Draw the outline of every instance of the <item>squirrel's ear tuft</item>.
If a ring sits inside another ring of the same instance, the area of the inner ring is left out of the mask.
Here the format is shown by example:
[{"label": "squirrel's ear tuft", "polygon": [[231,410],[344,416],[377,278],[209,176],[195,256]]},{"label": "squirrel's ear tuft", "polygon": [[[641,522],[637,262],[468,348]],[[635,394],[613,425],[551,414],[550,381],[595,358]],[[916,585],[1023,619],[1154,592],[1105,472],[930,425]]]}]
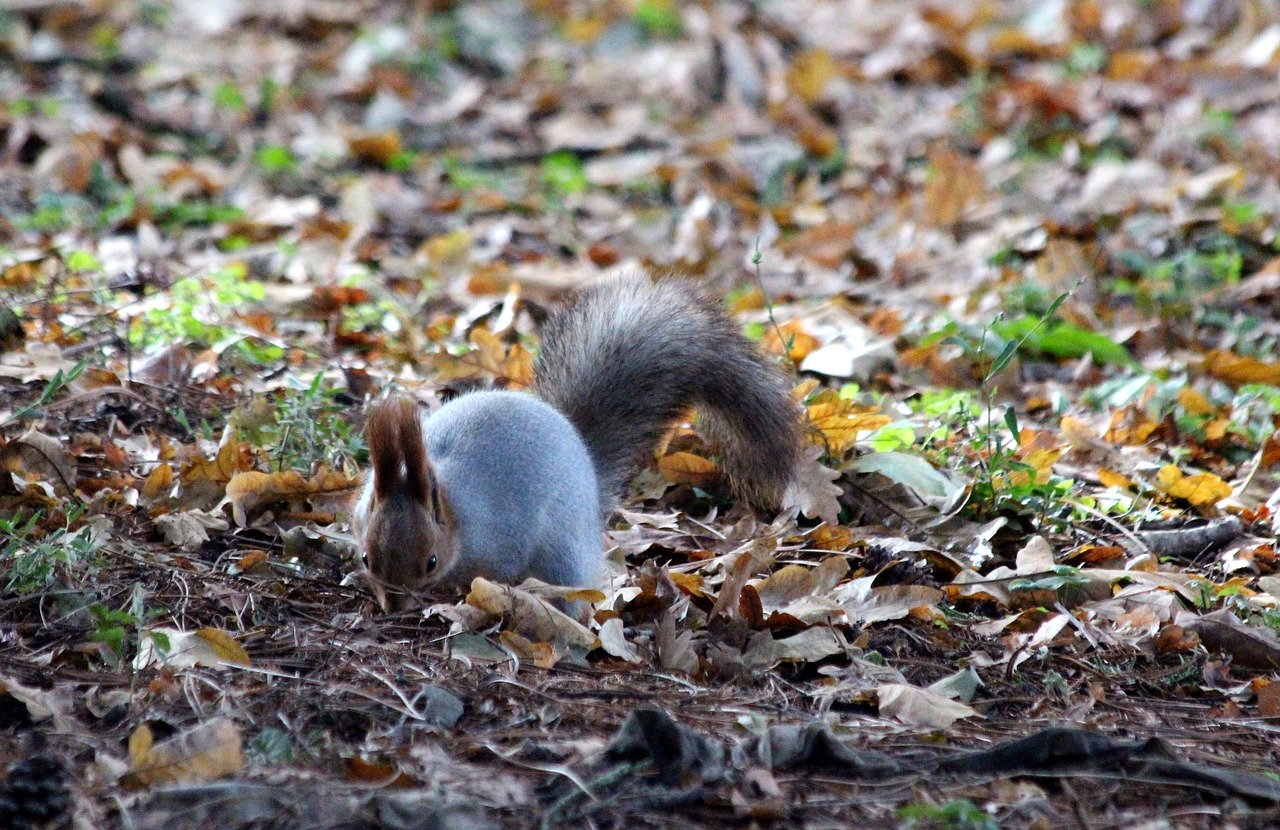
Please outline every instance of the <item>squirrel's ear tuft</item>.
[{"label": "squirrel's ear tuft", "polygon": [[373,476],[375,497],[380,500],[388,497],[397,490],[402,476],[402,466],[398,445],[399,428],[393,400],[385,400],[371,405],[367,411],[365,432],[370,454]]},{"label": "squirrel's ear tuft", "polygon": [[438,490],[430,463],[427,456],[422,428],[422,421],[416,405],[408,399],[401,399],[402,404],[399,414],[399,444],[404,464],[404,492],[416,503],[428,506],[435,510],[434,500]]},{"label": "squirrel's ear tuft", "polygon": [[420,420],[414,401],[404,397],[393,397],[373,404],[368,409],[365,429],[373,472],[374,494],[380,500],[387,498],[404,489],[419,502],[426,501],[421,496],[423,483],[429,480]]}]

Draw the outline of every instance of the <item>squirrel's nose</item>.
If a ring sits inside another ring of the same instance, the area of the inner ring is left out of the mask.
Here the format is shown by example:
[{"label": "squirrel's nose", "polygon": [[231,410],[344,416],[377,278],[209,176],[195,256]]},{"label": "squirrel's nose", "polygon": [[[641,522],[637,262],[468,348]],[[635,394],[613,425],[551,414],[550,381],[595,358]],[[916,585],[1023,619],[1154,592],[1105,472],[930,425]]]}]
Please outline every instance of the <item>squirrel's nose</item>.
[{"label": "squirrel's nose", "polygon": [[385,613],[395,613],[405,610],[408,606],[411,598],[409,594],[399,590],[385,586],[375,586],[374,591],[378,603]]}]

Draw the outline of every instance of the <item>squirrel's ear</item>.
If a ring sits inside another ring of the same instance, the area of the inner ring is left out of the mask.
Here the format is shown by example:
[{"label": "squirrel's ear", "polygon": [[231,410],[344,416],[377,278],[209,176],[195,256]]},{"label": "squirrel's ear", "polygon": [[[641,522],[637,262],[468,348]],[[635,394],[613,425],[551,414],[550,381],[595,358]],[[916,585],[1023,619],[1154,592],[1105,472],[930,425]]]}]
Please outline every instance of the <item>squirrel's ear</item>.
[{"label": "squirrel's ear", "polygon": [[432,491],[436,489],[432,472],[427,458],[418,408],[410,398],[397,396],[372,404],[368,410],[366,422],[366,432],[373,472],[374,492],[377,499],[382,500],[401,492],[421,504],[428,504]]},{"label": "squirrel's ear", "polygon": [[398,402],[390,399],[371,404],[367,412],[365,433],[370,453],[374,485],[374,494],[379,500],[387,498],[397,489],[403,474],[398,439],[399,433]]},{"label": "squirrel's ear", "polygon": [[439,490],[432,467],[427,457],[421,419],[416,407],[410,400],[402,399],[399,415],[399,445],[403,454],[404,472],[404,486],[406,494],[415,502],[431,508],[434,513],[439,514],[436,503],[439,497]]}]

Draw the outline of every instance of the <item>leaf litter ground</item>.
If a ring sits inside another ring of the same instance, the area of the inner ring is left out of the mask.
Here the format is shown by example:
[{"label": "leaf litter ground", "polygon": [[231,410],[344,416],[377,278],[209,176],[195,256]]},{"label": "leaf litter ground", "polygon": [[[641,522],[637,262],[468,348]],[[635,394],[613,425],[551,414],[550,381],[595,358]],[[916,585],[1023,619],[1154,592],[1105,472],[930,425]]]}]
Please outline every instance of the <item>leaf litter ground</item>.
[{"label": "leaf litter ground", "polygon": [[[25,0],[1,10],[0,352],[0,813],[14,826],[200,827],[620,826],[1263,827],[1276,822],[1272,720],[1280,708],[1274,509],[1280,382],[1276,324],[1280,36],[1249,4],[1101,3],[979,5],[611,2],[87,4]],[[612,524],[609,578],[586,625],[554,612],[554,588],[480,583],[419,613],[380,616],[355,571],[345,520],[361,465],[360,406],[392,380],[428,404],[475,387],[528,385],[539,322],[566,290],[624,267],[690,273],[718,288],[762,346],[791,364],[811,426],[811,457],[780,518],[750,516],[724,499],[695,427],[677,427]]]}]

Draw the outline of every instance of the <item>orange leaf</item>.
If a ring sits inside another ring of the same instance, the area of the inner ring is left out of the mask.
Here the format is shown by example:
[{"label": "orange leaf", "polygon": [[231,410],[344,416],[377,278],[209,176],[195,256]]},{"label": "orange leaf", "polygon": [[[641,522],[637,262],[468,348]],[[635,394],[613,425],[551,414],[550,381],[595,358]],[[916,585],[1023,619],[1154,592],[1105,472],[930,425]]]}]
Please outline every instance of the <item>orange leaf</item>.
[{"label": "orange leaf", "polygon": [[1135,483],[1130,478],[1119,473],[1105,468],[1100,468],[1097,473],[1100,482],[1107,487],[1113,487],[1124,490],[1131,490],[1136,489]]},{"label": "orange leaf", "polygon": [[687,484],[695,486],[704,486],[712,482],[717,474],[718,468],[715,462],[688,452],[676,452],[663,456],[658,463],[659,471],[668,481],[679,484]]},{"label": "orange leaf", "polygon": [[761,341],[762,348],[772,354],[781,354],[785,352],[793,362],[798,363],[821,345],[817,339],[801,330],[801,322],[793,320],[776,327],[769,327]]},{"label": "orange leaf", "polygon": [[1236,386],[1253,383],[1280,386],[1280,363],[1266,362],[1249,357],[1242,357],[1229,352],[1218,350],[1207,354],[1202,367],[1206,373],[1227,383]]}]

